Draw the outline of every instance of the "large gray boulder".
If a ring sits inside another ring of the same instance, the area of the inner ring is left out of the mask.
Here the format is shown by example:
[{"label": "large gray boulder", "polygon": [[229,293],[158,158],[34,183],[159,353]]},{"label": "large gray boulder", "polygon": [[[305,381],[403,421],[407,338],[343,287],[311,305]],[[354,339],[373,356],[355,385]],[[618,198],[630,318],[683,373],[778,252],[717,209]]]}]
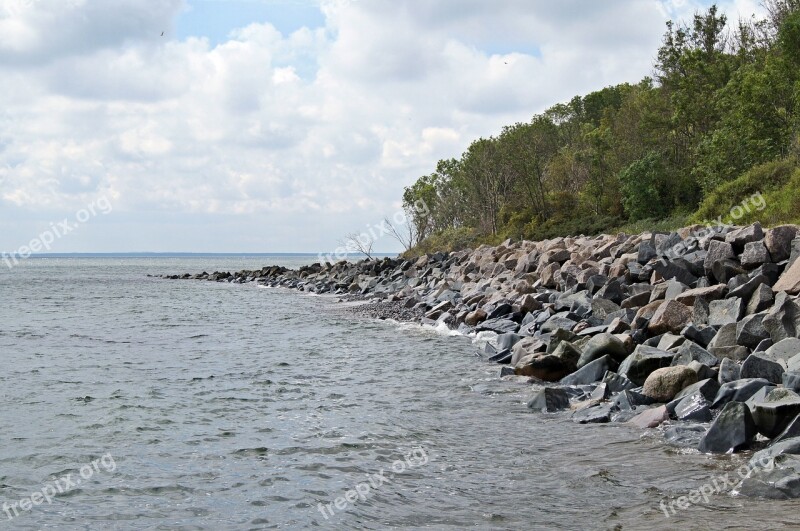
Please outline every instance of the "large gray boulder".
[{"label": "large gray boulder", "polygon": [[548,388],[541,389],[537,392],[533,399],[529,401],[528,408],[538,411],[550,413],[568,409],[570,406],[569,394],[564,389],[558,388]]},{"label": "large gray boulder", "polygon": [[785,365],[773,359],[767,353],[753,353],[742,364],[740,377],[744,379],[761,378],[765,379],[775,384],[781,384],[783,375],[785,371]]},{"label": "large gray boulder", "polygon": [[618,363],[622,362],[628,356],[628,351],[624,344],[620,339],[613,335],[608,333],[602,333],[594,336],[585,344],[582,350],[582,354],[577,364],[578,369],[604,356],[608,355]]},{"label": "large gray boulder", "polygon": [[755,403],[752,409],[753,418],[759,433],[769,438],[777,437],[800,412],[800,396],[792,391],[782,388],[778,388],[770,392],[764,400]]},{"label": "large gray boulder", "polygon": [[719,390],[712,404],[712,408],[717,409],[731,402],[739,402],[743,403],[750,398],[763,387],[770,385],[769,381],[765,379],[741,379],[721,385]]},{"label": "large gray boulder", "polygon": [[624,376],[637,385],[643,385],[650,374],[659,368],[669,367],[672,363],[675,354],[666,351],[660,350],[654,347],[639,345],[630,356],[627,357],[620,366],[618,373]]},{"label": "large gray boulder", "polygon": [[698,448],[700,452],[724,454],[734,452],[748,448],[756,435],[756,431],[750,410],[745,404],[738,402],[729,402],[712,424],[709,430],[700,442]]}]

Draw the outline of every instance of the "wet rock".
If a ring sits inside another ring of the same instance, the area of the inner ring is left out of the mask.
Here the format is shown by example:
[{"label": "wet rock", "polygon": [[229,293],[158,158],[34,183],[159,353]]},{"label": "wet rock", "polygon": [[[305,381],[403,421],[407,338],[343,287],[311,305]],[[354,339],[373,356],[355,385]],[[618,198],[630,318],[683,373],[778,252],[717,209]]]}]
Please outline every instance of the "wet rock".
[{"label": "wet rock", "polygon": [[648,376],[656,370],[662,368],[670,366],[674,357],[674,354],[651,347],[640,345],[635,348],[634,353],[627,357],[620,366],[618,373],[638,385],[643,385]]},{"label": "wet rock", "polygon": [[552,354],[532,354],[521,359],[515,366],[515,374],[522,376],[526,376],[533,377],[546,382],[555,382],[560,380],[575,371],[576,367],[575,363],[579,354],[572,345],[567,342],[562,342],[559,346],[559,350]]},{"label": "wet rock", "polygon": [[558,388],[543,388],[537,392],[533,399],[528,404],[528,408],[534,410],[548,413],[552,413],[570,408],[570,401],[568,393],[564,389]]},{"label": "wet rock", "polygon": [[483,322],[487,319],[488,315],[484,310],[478,309],[474,311],[469,313],[465,319],[465,324],[469,325],[474,327]]},{"label": "wet rock", "polygon": [[688,307],[674,300],[667,300],[657,309],[650,321],[648,328],[651,334],[657,335],[669,332],[677,334],[682,330],[692,321],[693,315],[693,311]]},{"label": "wet rock", "polygon": [[759,462],[759,466],[752,468],[736,489],[737,493],[744,496],[769,499],[782,500],[794,499],[800,497],[800,457],[793,455],[783,455],[776,458],[768,458],[763,462]]},{"label": "wet rock", "polygon": [[577,411],[572,416],[572,420],[580,424],[608,423],[610,421],[613,410],[613,404],[609,403],[604,404],[600,404]]},{"label": "wet rock", "polygon": [[[771,445],[775,445],[783,441],[794,438],[800,438],[800,414],[793,419],[789,422],[785,429],[776,437],[772,441]],[[800,439],[798,439],[799,444],[800,443]]]},{"label": "wet rock", "polygon": [[668,414],[665,406],[659,406],[647,410],[632,418],[629,422],[631,424],[642,429],[652,428],[656,428],[669,419],[669,414]]},{"label": "wet rock", "polygon": [[710,402],[699,392],[698,392],[682,399],[675,407],[675,415],[678,420],[685,421],[710,422],[713,417],[710,407]]},{"label": "wet rock", "polygon": [[544,353],[548,345],[538,338],[529,337],[523,339],[514,345],[512,349],[513,354],[511,362],[515,366],[523,357],[538,353]]},{"label": "wet rock", "polygon": [[644,384],[643,390],[643,394],[653,399],[658,402],[665,403],[671,400],[681,391],[688,386],[697,383],[697,373],[685,366],[674,366],[657,369],[648,376]]},{"label": "wet rock", "polygon": [[741,402],[729,402],[712,424],[709,430],[699,443],[698,448],[701,453],[714,453],[723,454],[740,451],[749,447],[756,434],[756,428],[749,408]]},{"label": "wet rock", "polygon": [[618,365],[611,356],[605,355],[600,358],[594,360],[582,366],[575,372],[562,379],[560,383],[567,385],[586,385],[600,381],[607,372],[615,369]]},{"label": "wet rock", "polygon": [[612,392],[617,393],[636,388],[636,384],[632,382],[625,377],[613,372],[608,371],[604,376],[602,382],[607,384],[609,388]]},{"label": "wet rock", "polygon": [[492,331],[501,334],[510,332],[514,333],[519,330],[519,324],[511,320],[499,318],[485,321],[476,326],[476,331],[480,332],[483,331]]},{"label": "wet rock", "polygon": [[749,399],[761,388],[770,385],[769,381],[765,379],[741,379],[732,382],[726,383],[720,386],[720,390],[712,403],[712,408],[717,409],[731,402],[737,402],[742,403]]},{"label": "wet rock", "polygon": [[618,393],[612,402],[617,409],[624,410],[635,410],[641,406],[648,406],[654,403],[652,399],[642,394],[632,390],[625,390]]},{"label": "wet rock", "polygon": [[499,350],[510,349],[516,345],[523,337],[513,333],[507,333],[505,334],[501,334],[497,339],[497,346]]},{"label": "wet rock", "polygon": [[679,424],[666,429],[664,433],[665,440],[669,445],[685,448],[697,448],[697,447],[708,429],[702,425],[687,425]]},{"label": "wet rock", "polygon": [[800,412],[800,396],[790,390],[779,388],[770,392],[764,400],[756,403],[753,408],[753,418],[759,433],[769,438],[778,436]]}]

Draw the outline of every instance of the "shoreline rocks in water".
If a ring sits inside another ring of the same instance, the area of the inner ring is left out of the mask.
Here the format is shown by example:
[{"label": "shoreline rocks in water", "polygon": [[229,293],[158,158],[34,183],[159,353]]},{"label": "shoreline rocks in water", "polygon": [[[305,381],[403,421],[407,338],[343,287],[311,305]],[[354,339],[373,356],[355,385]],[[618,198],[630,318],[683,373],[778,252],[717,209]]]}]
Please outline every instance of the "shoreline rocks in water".
[{"label": "shoreline rocks in water", "polygon": [[[275,266],[256,271],[170,276],[164,278],[259,284],[370,301],[353,310],[360,315],[448,327],[464,334],[492,332],[498,336],[482,353],[488,360],[502,364],[501,376],[526,377],[544,386],[530,401],[531,410],[568,415],[577,423],[629,422],[634,426],[651,429],[669,421],[672,426],[664,433],[669,443],[693,446],[706,453],[731,453],[749,449],[774,449],[772,457],[800,452],[800,320],[800,227],[784,226],[765,230],[757,223],[747,227],[691,227],[672,233],[561,238],[537,242],[510,242],[451,253],[438,253],[409,260],[401,258],[318,264],[292,270]],[[800,482],[800,467],[782,467],[762,475],[758,488],[744,489],[765,496],[785,496],[788,490],[778,485]]]}]

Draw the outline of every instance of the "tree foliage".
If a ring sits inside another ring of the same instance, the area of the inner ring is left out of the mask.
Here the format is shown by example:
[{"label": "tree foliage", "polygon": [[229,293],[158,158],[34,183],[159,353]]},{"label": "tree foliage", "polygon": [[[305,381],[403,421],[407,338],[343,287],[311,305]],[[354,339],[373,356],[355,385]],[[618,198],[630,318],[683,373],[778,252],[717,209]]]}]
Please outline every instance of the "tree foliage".
[{"label": "tree foliage", "polygon": [[613,86],[557,104],[526,122],[507,126],[497,135],[475,141],[459,158],[440,161],[434,173],[422,177],[404,192],[406,208],[423,199],[429,208],[413,214],[420,242],[448,234],[471,235],[483,242],[508,237],[532,237],[581,229],[603,231],[628,221],[663,218],[693,211],[713,192],[757,166],[774,161],[796,161],[800,146],[800,122],[797,111],[800,100],[800,0],[763,0],[769,16],[761,20],[743,20],[732,26],[716,6],[695,15],[689,23],[668,23],[655,64],[655,75],[638,83]]}]

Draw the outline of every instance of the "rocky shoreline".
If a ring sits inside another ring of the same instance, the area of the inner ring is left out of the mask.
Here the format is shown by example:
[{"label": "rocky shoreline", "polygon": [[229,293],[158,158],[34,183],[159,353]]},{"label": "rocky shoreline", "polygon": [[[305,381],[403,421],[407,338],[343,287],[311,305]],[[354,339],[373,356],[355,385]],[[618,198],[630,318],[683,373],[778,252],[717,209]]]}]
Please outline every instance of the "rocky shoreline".
[{"label": "rocky shoreline", "polygon": [[258,284],[369,301],[354,310],[361,315],[447,327],[468,335],[480,334],[489,340],[482,351],[487,360],[501,365],[500,376],[538,384],[528,407],[541,413],[569,415],[577,423],[627,422],[643,429],[665,426],[664,435],[671,444],[696,448],[703,453],[722,454],[759,449],[737,491],[741,494],[781,499],[800,497],[800,272],[800,227],[787,225],[766,230],[757,224],[745,227],[690,227],[671,233],[562,238],[538,242],[505,242],[499,246],[423,256],[410,261],[402,258],[312,265],[295,270],[274,266],[257,271],[221,272],[168,276],[163,278]]}]

